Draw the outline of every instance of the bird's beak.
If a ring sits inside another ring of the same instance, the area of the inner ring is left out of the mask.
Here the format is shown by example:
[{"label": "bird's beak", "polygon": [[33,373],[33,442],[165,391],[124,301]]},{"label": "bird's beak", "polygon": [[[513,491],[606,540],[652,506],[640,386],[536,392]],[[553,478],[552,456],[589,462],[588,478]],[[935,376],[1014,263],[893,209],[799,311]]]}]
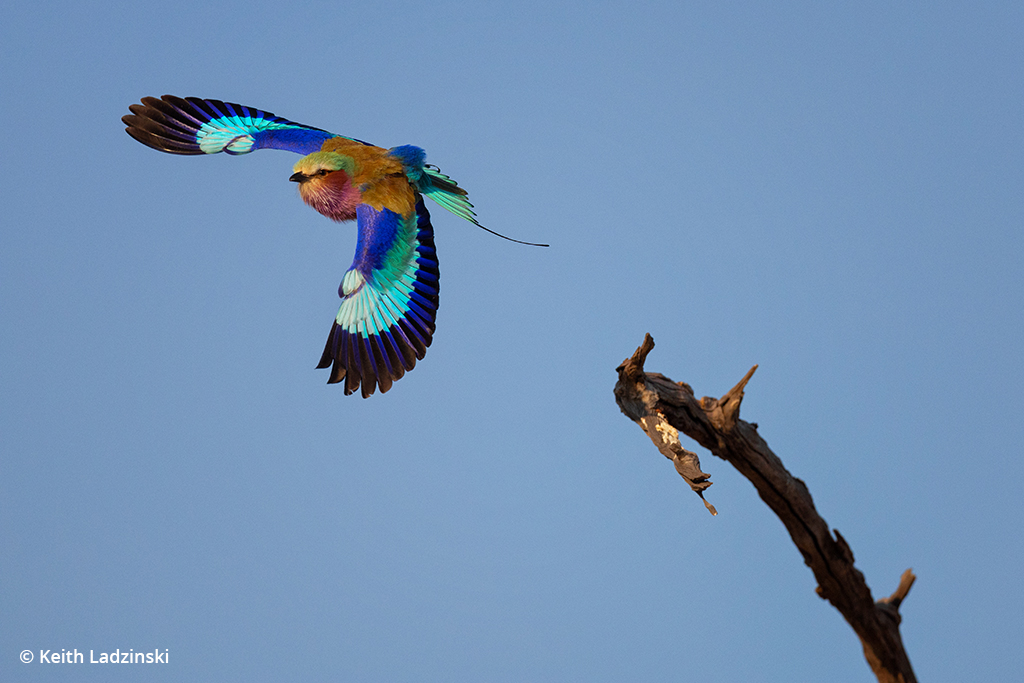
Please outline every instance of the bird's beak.
[{"label": "bird's beak", "polygon": [[294,182],[303,183],[307,181],[309,177],[303,173],[297,172],[290,176],[289,180]]}]

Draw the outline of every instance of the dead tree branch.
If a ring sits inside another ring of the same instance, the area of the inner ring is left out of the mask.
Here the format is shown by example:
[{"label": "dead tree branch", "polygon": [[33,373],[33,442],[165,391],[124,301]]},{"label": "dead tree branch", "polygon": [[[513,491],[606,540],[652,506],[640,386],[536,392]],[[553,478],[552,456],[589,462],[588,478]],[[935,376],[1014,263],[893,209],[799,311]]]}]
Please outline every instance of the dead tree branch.
[{"label": "dead tree branch", "polygon": [[[697,455],[681,447],[678,437],[680,431],[732,465],[752,482],[761,498],[781,520],[818,582],[817,594],[834,605],[860,638],[868,662],[880,683],[913,683],[917,681],[899,635],[900,607],[916,577],[909,568],[904,572],[897,590],[889,597],[875,602],[861,572],[855,568],[852,550],[837,529],[832,535],[826,522],[817,512],[805,483],[792,475],[757,432],[757,425],[738,419],[745,386],[756,370],[756,365],[720,399],[705,397],[698,401],[689,385],[675,382],[660,374],[644,372],[645,359],[655,345],[649,333],[639,348],[617,368],[619,378],[613,393],[622,412],[638,424],[664,455],[673,461],[677,471],[703,500],[705,490],[710,486],[709,475],[701,471]],[[718,513],[710,503],[703,501],[713,515]]]}]

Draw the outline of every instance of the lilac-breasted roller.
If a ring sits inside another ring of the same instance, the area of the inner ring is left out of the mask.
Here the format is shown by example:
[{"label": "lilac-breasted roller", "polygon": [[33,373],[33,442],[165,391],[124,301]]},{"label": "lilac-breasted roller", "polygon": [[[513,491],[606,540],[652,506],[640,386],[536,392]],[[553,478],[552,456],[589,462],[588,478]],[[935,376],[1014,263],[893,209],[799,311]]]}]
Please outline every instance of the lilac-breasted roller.
[{"label": "lilac-breasted roller", "polygon": [[432,341],[438,304],[439,272],[430,218],[422,199],[426,195],[451,212],[479,226],[465,190],[425,160],[424,150],[411,144],[387,149],[281,118],[254,108],[215,100],[165,95],[161,98],[146,97],[129,107],[132,113],[122,118],[128,134],[148,147],[175,154],[245,154],[258,149],[282,149],[305,155],[295,165],[290,180],[298,183],[302,200],[317,211],[335,221],[357,220],[358,235],[354,260],[338,288],[342,301],[317,368],[331,368],[329,384],[345,380],[345,395],[360,389],[364,398],[371,396],[377,386],[383,394],[424,356]]}]

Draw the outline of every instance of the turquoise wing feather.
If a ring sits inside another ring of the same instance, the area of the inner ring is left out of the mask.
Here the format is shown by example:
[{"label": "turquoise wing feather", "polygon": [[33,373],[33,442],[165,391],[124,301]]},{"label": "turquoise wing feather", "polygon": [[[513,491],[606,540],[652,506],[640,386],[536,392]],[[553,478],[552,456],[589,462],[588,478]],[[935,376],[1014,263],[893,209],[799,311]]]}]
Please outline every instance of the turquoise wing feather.
[{"label": "turquoise wing feather", "polygon": [[356,207],[358,234],[355,259],[343,278],[339,291],[342,301],[318,368],[332,367],[329,383],[345,381],[345,393],[350,394],[361,388],[363,398],[370,396],[378,385],[384,393],[423,357],[432,340],[438,303],[439,273],[430,217],[418,193],[414,212],[405,217],[385,207],[378,211],[366,203]]},{"label": "turquoise wing feather", "polygon": [[324,141],[334,137],[342,137],[320,129],[293,122],[256,108],[216,100],[191,97],[183,98],[167,95],[161,98],[145,97],[129,107],[132,114],[122,117],[128,133],[138,141],[157,150],[177,154],[212,154],[222,152],[233,155],[245,154],[260,149],[280,149],[305,154],[319,151]]}]

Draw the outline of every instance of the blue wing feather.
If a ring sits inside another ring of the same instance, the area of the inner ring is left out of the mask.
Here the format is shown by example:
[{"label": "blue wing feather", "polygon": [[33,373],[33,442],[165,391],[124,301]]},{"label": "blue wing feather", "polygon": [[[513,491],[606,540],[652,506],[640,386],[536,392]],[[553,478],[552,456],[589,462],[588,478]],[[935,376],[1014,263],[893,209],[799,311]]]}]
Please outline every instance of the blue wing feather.
[{"label": "blue wing feather", "polygon": [[166,95],[161,98],[146,97],[129,107],[132,114],[122,117],[129,135],[146,145],[161,151],[178,154],[212,154],[222,152],[233,155],[244,154],[260,149],[281,149],[305,155],[319,150],[325,140],[338,136],[327,131],[297,123],[255,108],[216,100],[191,97],[185,98]]},{"label": "blue wing feather", "polygon": [[369,397],[377,386],[384,393],[423,357],[432,340],[438,303],[439,274],[430,219],[421,196],[417,195],[414,213],[404,216],[385,208],[379,211],[366,204],[357,207],[358,238],[355,257],[339,288],[342,301],[318,368],[331,367],[330,384],[345,379],[345,393],[350,394],[361,388],[363,397]]}]

